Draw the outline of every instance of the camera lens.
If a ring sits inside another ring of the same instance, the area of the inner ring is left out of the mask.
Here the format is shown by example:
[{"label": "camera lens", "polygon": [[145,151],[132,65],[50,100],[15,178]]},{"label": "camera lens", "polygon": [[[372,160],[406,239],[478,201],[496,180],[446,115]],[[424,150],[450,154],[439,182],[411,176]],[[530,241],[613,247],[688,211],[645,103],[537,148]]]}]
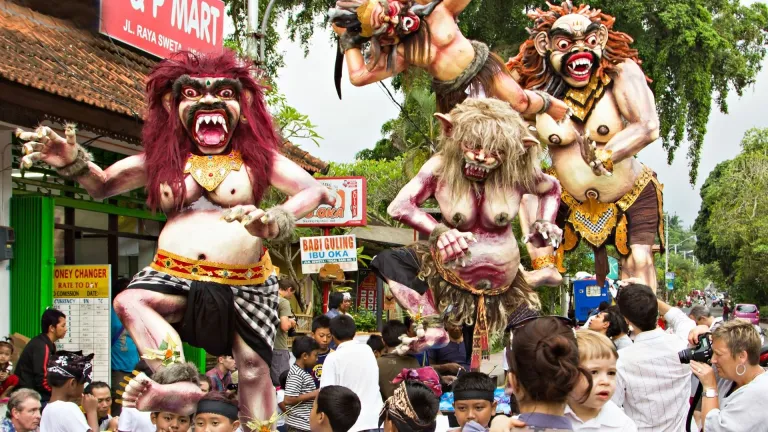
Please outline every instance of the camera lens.
[{"label": "camera lens", "polygon": [[678,354],[681,364],[689,364],[692,358],[693,353],[693,349],[687,349],[680,351]]}]

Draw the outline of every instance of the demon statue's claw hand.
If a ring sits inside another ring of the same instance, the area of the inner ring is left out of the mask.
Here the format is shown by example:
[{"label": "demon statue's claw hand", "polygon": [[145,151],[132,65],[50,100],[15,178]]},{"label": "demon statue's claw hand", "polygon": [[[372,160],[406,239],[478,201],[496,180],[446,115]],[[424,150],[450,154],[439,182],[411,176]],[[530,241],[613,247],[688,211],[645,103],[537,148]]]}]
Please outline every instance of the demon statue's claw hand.
[{"label": "demon statue's claw hand", "polygon": [[592,170],[595,176],[612,176],[612,163],[610,157],[610,152],[603,149],[599,149],[596,143],[589,138],[589,131],[583,135],[577,135],[577,141],[580,147],[582,158]]},{"label": "demon statue's claw hand", "polygon": [[466,266],[469,261],[469,244],[477,241],[473,233],[465,232],[461,232],[455,229],[450,229],[439,236],[436,245],[439,251],[440,256],[444,263],[455,261],[456,265]]},{"label": "demon statue's claw hand", "polygon": [[153,383],[154,383],[146,374],[142,373],[129,381],[122,396],[123,403],[123,407],[130,408],[136,408],[141,410],[140,406],[146,405],[146,398],[147,392]]},{"label": "demon statue's claw hand", "polygon": [[233,222],[237,221],[241,223],[251,235],[265,239],[269,239],[279,242],[283,242],[291,238],[295,227],[295,217],[281,206],[277,206],[265,211],[253,205],[240,205],[225,211],[222,215],[222,219],[228,222]]},{"label": "demon statue's claw hand", "polygon": [[551,246],[555,249],[558,248],[562,240],[563,232],[556,224],[546,221],[539,220],[532,224],[530,230],[530,234],[526,235],[523,240],[524,243],[530,243],[536,247],[542,247]]},{"label": "demon statue's claw hand", "polygon": [[23,155],[20,165],[21,169],[27,169],[40,160],[54,168],[62,168],[73,164],[77,160],[79,147],[77,144],[74,125],[67,125],[65,129],[65,134],[66,138],[63,138],[47,126],[40,126],[33,132],[28,132],[18,129],[15,132],[16,137],[25,142],[22,148]]}]

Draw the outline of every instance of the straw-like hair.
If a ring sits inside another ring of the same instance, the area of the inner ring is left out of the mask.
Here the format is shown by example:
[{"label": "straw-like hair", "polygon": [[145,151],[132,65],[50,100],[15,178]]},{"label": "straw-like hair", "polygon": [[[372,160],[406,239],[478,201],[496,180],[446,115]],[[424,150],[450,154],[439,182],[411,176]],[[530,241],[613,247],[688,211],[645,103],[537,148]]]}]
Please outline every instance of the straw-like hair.
[{"label": "straw-like hair", "polygon": [[719,339],[724,341],[730,351],[733,358],[745,351],[748,357],[748,361],[750,365],[757,365],[759,362],[761,343],[760,337],[753,324],[747,321],[739,319],[735,319],[724,323],[715,329],[712,335],[713,339]]},{"label": "straw-like hair", "polygon": [[618,359],[618,353],[614,344],[609,338],[602,334],[588,329],[581,329],[576,332],[576,339],[578,347],[579,357],[580,363],[595,359]]},{"label": "straw-like hair", "polygon": [[490,172],[483,185],[486,193],[493,193],[502,197],[507,196],[511,190],[520,188],[527,192],[534,191],[539,165],[537,152],[538,146],[525,147],[522,139],[529,134],[525,123],[519,113],[506,102],[493,98],[474,99],[470,98],[453,108],[449,114],[453,127],[449,136],[443,136],[439,153],[442,157],[442,163],[437,172],[438,178],[445,183],[456,199],[463,196],[478,184],[467,179],[463,173],[465,161],[462,144],[480,145],[486,152],[502,152],[504,156],[499,167]]}]

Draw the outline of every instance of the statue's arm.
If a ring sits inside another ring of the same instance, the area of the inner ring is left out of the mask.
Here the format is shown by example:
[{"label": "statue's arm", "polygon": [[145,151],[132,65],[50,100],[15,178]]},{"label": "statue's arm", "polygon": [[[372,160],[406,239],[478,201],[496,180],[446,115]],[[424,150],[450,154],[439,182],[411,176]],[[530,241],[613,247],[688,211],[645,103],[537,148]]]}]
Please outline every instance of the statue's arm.
[{"label": "statue's arm", "polygon": [[621,65],[621,71],[614,80],[613,93],[622,117],[628,122],[627,127],[615,135],[606,145],[605,149],[612,151],[611,159],[616,163],[635,155],[645,147],[659,137],[659,121],[654,97],[646,82],[645,76],[641,68],[634,61],[628,60]]},{"label": "statue's arm", "polygon": [[382,54],[378,62],[373,69],[369,71],[360,48],[354,47],[346,50],[345,55],[345,60],[348,66],[348,73],[350,81],[354,86],[363,86],[381,81],[403,72],[407,68],[407,64],[404,58],[400,52],[401,47],[399,45],[395,63],[393,70],[387,67],[387,56]]},{"label": "statue's arm", "polygon": [[274,158],[270,184],[290,197],[282,204],[283,208],[297,218],[301,218],[322,204],[335,205],[335,198],[329,190],[303,169],[286,157],[277,153]]},{"label": "statue's arm", "polygon": [[443,0],[442,5],[444,7],[455,17],[462,13],[472,0]]},{"label": "statue's arm", "polygon": [[537,220],[555,223],[560,204],[560,199],[562,191],[561,185],[557,179],[547,174],[540,173],[536,182],[536,194],[539,198],[539,202],[537,214]]},{"label": "statue's arm", "polygon": [[431,234],[438,224],[434,218],[419,208],[420,205],[435,193],[437,184],[436,171],[441,164],[441,156],[436,156],[427,161],[416,176],[407,184],[401,190],[388,208],[389,215],[394,219],[412,227],[420,232],[424,234]]},{"label": "statue's arm", "polygon": [[88,162],[88,170],[83,174],[74,178],[91,196],[97,199],[103,199],[118,195],[145,186],[147,180],[145,166],[145,157],[143,153],[141,154],[127,157],[115,163],[104,170],[92,162]]}]

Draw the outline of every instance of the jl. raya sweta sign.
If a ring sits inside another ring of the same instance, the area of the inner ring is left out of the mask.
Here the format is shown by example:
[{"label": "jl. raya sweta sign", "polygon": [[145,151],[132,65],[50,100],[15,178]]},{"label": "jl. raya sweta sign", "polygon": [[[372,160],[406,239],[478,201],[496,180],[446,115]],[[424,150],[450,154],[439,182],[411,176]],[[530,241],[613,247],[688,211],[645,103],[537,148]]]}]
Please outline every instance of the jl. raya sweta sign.
[{"label": "jl. raya sweta sign", "polygon": [[220,52],[223,48],[224,4],[222,0],[101,0],[100,32],[112,38],[162,58],[168,57],[170,53],[180,50],[190,50],[200,52]]}]

